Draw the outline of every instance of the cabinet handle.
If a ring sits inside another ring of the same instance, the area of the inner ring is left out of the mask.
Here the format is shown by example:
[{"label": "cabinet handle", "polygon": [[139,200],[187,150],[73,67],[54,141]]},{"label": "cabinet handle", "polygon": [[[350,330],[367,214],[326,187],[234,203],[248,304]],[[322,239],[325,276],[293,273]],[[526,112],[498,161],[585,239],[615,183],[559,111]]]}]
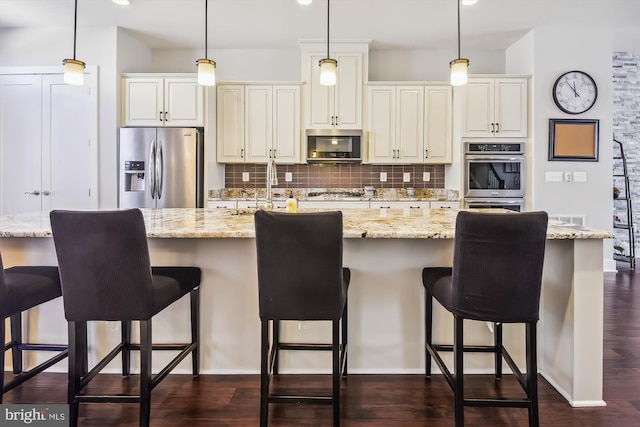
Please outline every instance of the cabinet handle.
[{"label": "cabinet handle", "polygon": [[270,159],[273,158],[272,153],[273,150],[271,149],[269,149],[269,157]]},{"label": "cabinet handle", "polygon": [[160,120],[162,123],[163,119],[163,115],[162,117],[163,112],[161,110],[159,113]]},{"label": "cabinet handle", "polygon": [[495,123],[491,123],[491,133],[495,133]]},{"label": "cabinet handle", "polygon": [[244,148],[242,148],[240,152],[240,158],[244,158]]},{"label": "cabinet handle", "polygon": [[408,208],[413,209],[419,209],[422,207],[418,206],[411,206]]},{"label": "cabinet handle", "polygon": [[499,123],[496,123],[496,133],[499,133],[500,132]]},{"label": "cabinet handle", "polygon": [[31,192],[25,192],[25,194],[35,195],[37,195],[35,196],[40,195],[40,191],[36,190],[35,190]]},{"label": "cabinet handle", "polygon": [[168,112],[165,111],[164,114],[164,121],[167,122],[168,120],[168,116],[167,118]]},{"label": "cabinet handle", "polygon": [[277,158],[276,149],[273,149],[273,157],[274,159]]},{"label": "cabinet handle", "polygon": [[428,149],[425,149],[425,158],[428,158]]}]

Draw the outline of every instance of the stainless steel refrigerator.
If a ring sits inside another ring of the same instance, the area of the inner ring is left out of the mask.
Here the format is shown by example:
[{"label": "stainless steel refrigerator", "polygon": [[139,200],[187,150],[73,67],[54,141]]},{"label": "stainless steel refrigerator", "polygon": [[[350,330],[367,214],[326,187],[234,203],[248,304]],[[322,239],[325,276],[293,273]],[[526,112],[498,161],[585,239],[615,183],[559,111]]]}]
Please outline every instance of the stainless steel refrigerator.
[{"label": "stainless steel refrigerator", "polygon": [[121,128],[119,147],[119,207],[124,208],[140,207],[155,208],[192,208],[204,206],[203,173],[204,157],[203,131],[198,128]]}]

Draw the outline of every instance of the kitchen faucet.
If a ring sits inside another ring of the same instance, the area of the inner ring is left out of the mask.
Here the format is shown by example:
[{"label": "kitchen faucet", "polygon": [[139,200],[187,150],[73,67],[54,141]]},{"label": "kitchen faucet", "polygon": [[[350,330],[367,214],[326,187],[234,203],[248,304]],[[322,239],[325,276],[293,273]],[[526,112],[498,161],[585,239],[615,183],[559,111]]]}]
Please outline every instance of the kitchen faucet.
[{"label": "kitchen faucet", "polygon": [[278,184],[276,166],[275,160],[272,156],[267,163],[266,180],[266,210],[273,210],[272,195],[272,187],[273,185],[277,186]]}]

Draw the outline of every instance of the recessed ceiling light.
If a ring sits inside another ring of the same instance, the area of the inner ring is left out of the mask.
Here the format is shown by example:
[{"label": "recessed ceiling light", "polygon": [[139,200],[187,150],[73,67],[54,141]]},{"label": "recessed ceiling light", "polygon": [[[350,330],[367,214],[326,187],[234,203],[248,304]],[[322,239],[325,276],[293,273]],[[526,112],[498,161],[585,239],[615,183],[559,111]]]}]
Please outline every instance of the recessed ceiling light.
[{"label": "recessed ceiling light", "polygon": [[126,5],[130,5],[130,0],[111,0],[116,4],[126,6]]},{"label": "recessed ceiling light", "polygon": [[302,5],[308,5],[312,3],[312,0],[297,0],[298,3]]},{"label": "recessed ceiling light", "polygon": [[472,5],[476,3],[477,3],[478,0],[462,0],[462,5]]}]

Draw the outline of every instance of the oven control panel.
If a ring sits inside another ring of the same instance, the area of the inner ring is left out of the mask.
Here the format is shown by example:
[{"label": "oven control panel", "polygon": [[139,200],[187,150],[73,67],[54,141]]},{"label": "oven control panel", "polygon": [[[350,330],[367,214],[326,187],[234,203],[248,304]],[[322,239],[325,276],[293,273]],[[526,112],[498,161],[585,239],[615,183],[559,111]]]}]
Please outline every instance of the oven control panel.
[{"label": "oven control panel", "polygon": [[524,142],[498,143],[472,142],[465,142],[465,153],[471,154],[474,153],[485,154],[489,153],[500,154],[502,153],[507,154],[524,154]]}]

